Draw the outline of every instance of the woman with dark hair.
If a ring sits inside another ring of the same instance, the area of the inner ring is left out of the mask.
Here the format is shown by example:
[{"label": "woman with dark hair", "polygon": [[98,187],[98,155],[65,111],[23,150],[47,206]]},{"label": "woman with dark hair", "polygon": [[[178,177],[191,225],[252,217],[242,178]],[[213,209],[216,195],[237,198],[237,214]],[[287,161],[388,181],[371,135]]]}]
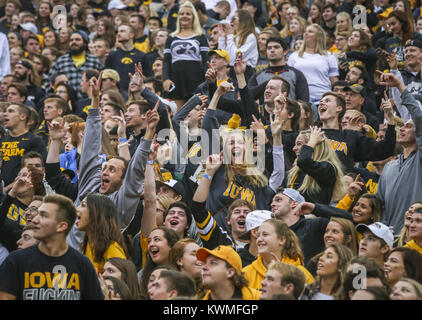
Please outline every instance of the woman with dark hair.
[{"label": "woman with dark hair", "polygon": [[52,47],[57,48],[59,43],[59,38],[55,31],[53,29],[49,28],[47,28],[44,32],[43,34],[44,36],[43,48],[50,48]]},{"label": "woman with dark hair", "polygon": [[300,131],[304,130],[308,130],[313,123],[313,111],[311,103],[305,101],[299,100],[298,100],[301,110],[301,112],[299,120],[299,129]]},{"label": "woman with dark hair", "polygon": [[310,24],[317,24],[322,25],[323,21],[322,15],[323,7],[323,3],[319,1],[316,1],[312,3],[310,7],[307,22]]},{"label": "woman with dark hair", "polygon": [[391,250],[385,263],[384,264],[384,269],[387,280],[391,288],[403,277],[410,278],[422,283],[422,255],[418,252],[416,250],[404,247],[398,247]]},{"label": "woman with dark hair", "polygon": [[85,232],[85,236],[81,245],[81,252],[85,254],[94,265],[98,273],[102,273],[105,262],[107,259],[115,257],[126,259],[128,256],[126,245],[117,220],[118,213],[116,207],[111,199],[104,195],[90,192],[87,196],[83,196],[81,204],[77,208],[77,219],[75,223],[78,229]]},{"label": "woman with dark hair", "polygon": [[43,0],[39,2],[37,10],[36,19],[36,25],[38,29],[42,32],[43,32],[45,28],[51,27],[51,21],[52,23],[50,16],[53,10],[52,4],[48,1],[47,0]]},{"label": "woman with dark hair", "polygon": [[317,266],[317,276],[315,282],[306,287],[300,299],[301,300],[330,300],[339,299],[343,293],[342,282],[347,270],[348,265],[353,256],[351,251],[347,246],[336,244],[331,244],[326,249],[319,259]]},{"label": "woman with dark hair", "polygon": [[144,260],[141,279],[141,296],[146,299],[147,296],[148,284],[150,276],[152,272],[157,266],[166,265],[170,264],[169,255],[171,249],[180,238],[174,230],[164,227],[155,227],[151,232],[146,240],[141,238],[141,245],[142,251],[147,253],[145,262]]},{"label": "woman with dark hair", "polygon": [[16,47],[22,48],[23,44],[23,41],[21,36],[18,32],[14,31],[10,31],[7,35],[9,47],[9,49]]},{"label": "woman with dark hair", "polygon": [[77,99],[77,94],[75,90],[69,85],[67,83],[61,82],[55,87],[54,92],[55,94],[65,100],[68,105],[68,108],[69,112],[67,113],[74,113],[76,105]]},{"label": "woman with dark hair", "polygon": [[116,40],[116,30],[115,30],[113,22],[106,18],[102,18],[98,20],[98,25],[96,33],[93,39],[93,41],[97,40],[98,38],[105,39],[109,44],[110,48],[113,48],[115,44]]},{"label": "woman with dark hair", "polygon": [[106,290],[103,289],[103,293],[105,297],[105,300],[139,300],[134,297],[129,288],[127,284],[123,281],[117,278],[110,276],[104,276],[103,279],[105,287]]},{"label": "woman with dark hair", "polygon": [[384,47],[382,48],[389,54],[394,52],[396,55],[399,70],[403,69],[405,65],[404,51],[404,47],[407,41],[411,39],[415,39],[422,40],[422,34],[414,31],[414,22],[410,21],[406,13],[402,11],[396,10],[391,12],[389,16],[387,21],[391,31],[392,35],[386,38]]},{"label": "woman with dark hair", "polygon": [[361,29],[353,29],[353,30],[348,38],[347,43],[344,49],[343,48],[343,53],[339,54],[340,78],[344,79],[347,73],[353,65],[356,60],[360,61],[364,64],[367,71],[369,75],[369,79],[372,83],[375,70],[378,57],[376,51],[372,48],[372,44],[370,39],[368,35]]},{"label": "woman with dark hair", "polygon": [[203,263],[197,258],[196,253],[200,246],[194,239],[185,238],[180,240],[174,245],[170,251],[170,258],[169,256],[170,263],[175,269],[184,273],[188,275],[195,282],[196,286],[196,299],[202,299],[205,294],[204,288],[202,284],[202,273]]},{"label": "woman with dark hair", "polygon": [[[245,72],[246,82],[252,76],[253,70],[257,64],[259,55],[258,50],[258,38],[255,29],[255,24],[252,17],[247,10],[242,9],[235,11],[231,24],[221,25],[217,26],[219,35],[218,40],[218,49],[226,50],[230,56],[230,62],[229,64],[232,68],[240,51],[242,54],[243,61],[247,61],[247,67]],[[233,78],[235,73],[231,70]]]},{"label": "woman with dark hair", "polygon": [[105,280],[105,277],[113,277],[123,281],[127,285],[129,289],[131,294],[132,300],[140,300],[140,286],[138,278],[135,264],[131,260],[115,257],[107,260],[104,266],[102,275]]}]

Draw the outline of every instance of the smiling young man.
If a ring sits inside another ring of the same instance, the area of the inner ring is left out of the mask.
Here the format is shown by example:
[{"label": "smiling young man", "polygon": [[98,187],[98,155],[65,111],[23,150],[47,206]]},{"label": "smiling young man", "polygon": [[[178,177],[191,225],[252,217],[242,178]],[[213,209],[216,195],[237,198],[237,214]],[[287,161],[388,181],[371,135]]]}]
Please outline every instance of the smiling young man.
[{"label": "smiling young man", "polygon": [[[274,197],[271,203],[271,211],[274,218],[281,220],[287,224],[292,231],[294,231],[299,239],[304,256],[304,260],[305,264],[315,255],[323,251],[325,247],[323,235],[331,217],[339,217],[352,220],[352,216],[350,214],[338,213],[334,211],[328,212],[325,210],[320,210],[322,204],[313,204],[306,202],[302,195],[297,190],[289,188],[280,188]],[[318,217],[310,220],[296,213],[299,208],[304,211],[302,215],[312,213]],[[304,210],[303,205],[305,205],[308,210]]]},{"label": "smiling young man", "polygon": [[280,38],[269,38],[266,45],[266,54],[269,61],[269,66],[265,69],[253,75],[248,82],[248,86],[256,99],[261,98],[264,93],[266,85],[275,74],[286,80],[290,85],[290,90],[288,94],[288,97],[293,100],[298,100],[309,101],[309,92],[308,83],[303,73],[295,68],[288,66],[286,62],[285,55],[288,47],[284,40]]},{"label": "smiling young man", "polygon": [[170,205],[168,209],[164,212],[163,217],[164,222],[163,223],[164,226],[174,230],[178,234],[181,239],[187,237],[187,232],[192,222],[192,214],[190,208],[183,202],[175,202]]},{"label": "smiling young man", "polygon": [[1,151],[3,155],[3,160],[1,174],[1,178],[6,189],[10,188],[21,167],[21,160],[26,152],[33,151],[39,152],[44,158],[46,155],[46,149],[45,145],[40,137],[35,135],[29,131],[28,123],[30,115],[30,108],[20,103],[11,103],[4,114],[4,128],[8,129],[8,133],[1,141]]},{"label": "smiling young man", "polygon": [[35,239],[40,240],[39,244],[11,253],[0,267],[0,300],[103,300],[104,298],[94,267],[87,257],[67,245],[66,238],[76,219],[76,209],[72,201],[66,197],[54,194],[45,197],[39,209],[39,214],[35,216],[32,222]]},{"label": "smiling young man", "polygon": [[402,213],[406,211],[412,203],[421,199],[420,190],[422,190],[422,178],[420,174],[415,174],[422,171],[422,112],[420,104],[406,88],[405,84],[392,74],[382,74],[382,84],[387,85],[391,88],[398,88],[400,103],[395,96],[394,101],[396,105],[401,104],[408,112],[411,119],[406,121],[404,125],[400,129],[397,138],[397,143],[399,143],[404,147],[403,154],[399,155],[397,159],[391,161],[386,164],[383,170],[378,184],[377,195],[384,203],[384,209],[381,221],[387,225],[394,227],[394,232],[399,233],[404,223]]},{"label": "smiling young man", "polygon": [[198,249],[196,255],[199,260],[205,263],[203,269],[203,284],[206,289],[208,289],[203,300],[229,300],[233,299],[242,300],[258,300],[260,293],[256,290],[247,286],[247,281],[242,272],[242,265],[241,258],[231,246],[220,245],[213,250],[202,248]]},{"label": "smiling young man", "polygon": [[50,122],[56,118],[65,115],[68,109],[67,103],[61,98],[57,96],[53,96],[55,97],[50,97],[44,100],[43,105],[44,103],[43,111],[44,119],[38,128],[35,132],[35,134],[41,137],[46,145],[48,144],[49,135],[48,130],[47,122]]},{"label": "smiling young man", "polygon": [[363,133],[352,130],[341,130],[341,120],[346,110],[346,104],[343,96],[333,92],[325,92],[318,107],[318,114],[322,124],[322,128],[330,143],[340,160],[345,166],[346,171],[354,166],[355,162],[376,160],[383,160],[393,155],[396,141],[395,120],[392,110],[388,110],[385,114],[388,124],[385,139],[378,142],[374,139],[365,136]]}]

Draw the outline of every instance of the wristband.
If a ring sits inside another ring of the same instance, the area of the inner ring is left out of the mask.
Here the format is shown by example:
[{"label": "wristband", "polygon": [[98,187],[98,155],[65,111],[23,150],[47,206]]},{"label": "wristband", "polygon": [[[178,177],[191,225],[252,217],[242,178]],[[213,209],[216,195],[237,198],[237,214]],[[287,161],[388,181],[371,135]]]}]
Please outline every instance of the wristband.
[{"label": "wristband", "polygon": [[126,138],[120,138],[119,141],[121,143],[126,142],[129,140]]},{"label": "wristband", "polygon": [[154,165],[156,160],[147,160],[147,166],[149,164],[150,165]]},{"label": "wristband", "polygon": [[213,177],[208,175],[209,174],[205,173],[204,172],[203,177],[207,179],[212,180]]},{"label": "wristband", "polygon": [[122,148],[126,146],[128,146],[128,142],[123,142],[125,143],[120,143],[118,146],[118,148]]}]

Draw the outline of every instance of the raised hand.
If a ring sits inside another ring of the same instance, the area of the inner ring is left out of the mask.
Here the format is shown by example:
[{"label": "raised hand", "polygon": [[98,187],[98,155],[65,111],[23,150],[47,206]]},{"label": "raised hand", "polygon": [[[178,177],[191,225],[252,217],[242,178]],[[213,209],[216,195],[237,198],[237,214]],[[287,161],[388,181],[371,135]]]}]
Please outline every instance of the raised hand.
[{"label": "raised hand", "polygon": [[220,154],[215,154],[208,156],[207,160],[206,161],[206,167],[205,171],[208,175],[213,176],[217,170],[218,170],[221,165],[223,161],[222,151]]},{"label": "raised hand", "polygon": [[142,91],[144,85],[143,80],[144,78],[142,68],[142,64],[140,63],[136,64],[135,65],[135,73],[133,74],[129,73],[130,80],[129,87],[129,91],[132,92],[137,92]]},{"label": "raised hand", "polygon": [[153,141],[151,145],[151,147],[150,152],[148,156],[148,160],[157,160],[157,153],[160,146],[160,145],[157,140],[157,134],[155,134]]},{"label": "raised hand", "polygon": [[395,120],[393,110],[393,106],[391,102],[388,98],[387,94],[384,90],[384,98],[382,99],[380,108],[383,112],[384,110],[384,116],[388,123],[389,124],[395,125]]},{"label": "raised hand", "polygon": [[364,125],[364,124],[361,117],[359,116],[354,116],[353,118],[349,119],[349,120],[345,129],[357,131],[361,131]]},{"label": "raised hand", "polygon": [[27,192],[33,188],[31,177],[29,176],[18,175],[18,177],[16,178],[11,190],[10,193],[11,196],[14,197]]},{"label": "raised hand", "polygon": [[285,95],[281,93],[281,94],[277,96],[274,100],[274,101],[276,112],[280,112],[286,105],[287,101]]},{"label": "raised hand", "polygon": [[205,78],[208,82],[213,83],[216,81],[217,75],[217,71],[214,69],[209,61],[207,61],[208,68],[205,74]]},{"label": "raised hand", "polygon": [[252,115],[253,121],[251,122],[250,129],[254,130],[252,131],[258,131],[256,130],[261,129],[265,130],[265,127],[261,120],[256,118],[255,115]]},{"label": "raised hand", "polygon": [[394,74],[390,73],[384,73],[378,70],[376,70],[377,75],[379,75],[380,81],[380,85],[384,86],[393,87],[397,87],[400,91],[400,92],[404,91],[405,87],[404,83],[397,78]]},{"label": "raised hand", "polygon": [[205,106],[208,101],[208,96],[206,95],[202,95],[198,93],[199,94],[197,94],[201,101],[202,102],[201,107],[201,108],[204,107],[205,107]]},{"label": "raised hand", "polygon": [[245,73],[247,64],[247,60],[243,61],[243,54],[240,50],[238,53],[233,67],[236,74],[236,75],[240,75]]},{"label": "raised hand", "polygon": [[156,104],[154,108],[150,110],[148,110],[146,116],[147,116],[147,120],[148,126],[147,124],[148,129],[153,129],[154,131],[160,119],[160,117],[158,113],[158,107],[160,103],[160,100],[158,99]]},{"label": "raised hand", "polygon": [[93,77],[89,80],[89,84],[91,92],[92,97],[99,98],[100,93],[101,89],[102,79],[103,72],[101,71],[98,78]]},{"label": "raised hand", "polygon": [[219,96],[221,96],[227,93],[231,90],[234,90],[234,85],[226,81],[225,81],[221,83],[217,89],[217,91],[216,91]]},{"label": "raised hand", "polygon": [[66,130],[64,128],[65,120],[63,117],[60,123],[56,122],[58,121],[50,122],[52,121],[47,121],[47,125],[49,130],[49,136],[51,140],[57,140],[62,141],[66,134]]},{"label": "raised hand", "polygon": [[386,59],[388,59],[387,60],[390,70],[397,70],[397,63],[398,65],[396,54],[393,52],[389,54]]},{"label": "raised hand", "polygon": [[319,128],[315,126],[311,126],[310,129],[311,131],[309,140],[307,144],[309,146],[313,148],[317,145],[321,143],[325,140],[325,136],[324,133],[321,128]]},{"label": "raised hand", "polygon": [[298,216],[310,214],[314,211],[315,207],[315,204],[310,202],[302,202],[296,207],[295,212],[294,214]]},{"label": "raised hand", "polygon": [[272,115],[270,115],[270,117],[271,131],[273,136],[276,136],[281,134],[284,122],[285,121],[280,119],[280,114],[281,113],[277,112]]},{"label": "raised hand", "polygon": [[118,128],[117,133],[119,138],[122,139],[126,138],[126,122],[124,116],[123,111],[120,111],[120,116],[113,116],[112,119],[114,119],[118,121]]},{"label": "raised hand", "polygon": [[352,199],[353,199],[363,190],[364,184],[364,183],[360,181],[360,174],[358,174],[353,182],[349,184],[348,189],[348,196]]},{"label": "raised hand", "polygon": [[169,92],[171,87],[174,86],[174,82],[172,80],[168,79],[166,80],[164,80],[163,85],[163,90],[167,92]]}]

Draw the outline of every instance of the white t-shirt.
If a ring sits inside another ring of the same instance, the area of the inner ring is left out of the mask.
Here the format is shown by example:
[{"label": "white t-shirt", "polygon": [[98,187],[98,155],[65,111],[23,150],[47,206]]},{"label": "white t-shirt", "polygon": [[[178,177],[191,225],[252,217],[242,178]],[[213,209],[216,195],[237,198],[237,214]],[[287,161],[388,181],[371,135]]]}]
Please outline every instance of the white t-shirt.
[{"label": "white t-shirt", "polygon": [[329,295],[327,295],[319,292],[314,295],[313,296],[311,300],[334,300],[334,297]]},{"label": "white t-shirt", "polygon": [[242,52],[242,56],[243,62],[247,60],[247,64],[253,68],[255,68],[257,64],[259,55],[258,49],[258,45],[257,40],[254,34],[249,34],[246,39],[245,43],[240,47],[236,45],[233,34],[229,34],[226,41],[224,37],[218,37],[218,49],[222,49],[227,51],[230,56],[230,66],[233,66],[235,61],[237,57],[237,52],[240,51]]},{"label": "white t-shirt", "polygon": [[290,66],[302,71],[307,80],[309,88],[310,102],[313,104],[319,102],[323,94],[328,91],[331,91],[331,84],[330,77],[339,76],[338,62],[334,55],[328,53],[325,55],[315,54],[311,54],[304,52],[303,57],[299,57],[298,52],[294,52],[289,56],[287,64]]}]

